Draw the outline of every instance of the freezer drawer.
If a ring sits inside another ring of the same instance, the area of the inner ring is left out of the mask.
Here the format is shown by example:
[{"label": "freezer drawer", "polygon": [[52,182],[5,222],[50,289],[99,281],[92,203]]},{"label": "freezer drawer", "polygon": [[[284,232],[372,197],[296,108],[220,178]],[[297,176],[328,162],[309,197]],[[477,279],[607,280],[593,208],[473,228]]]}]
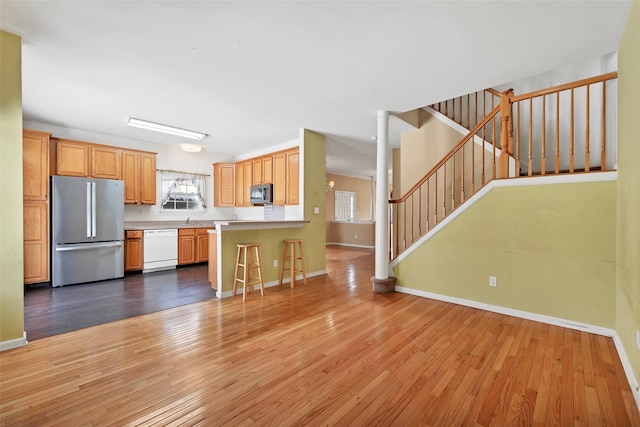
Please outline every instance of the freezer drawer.
[{"label": "freezer drawer", "polygon": [[57,287],[66,285],[118,278],[124,277],[124,245],[122,240],[113,242],[90,243],[61,245],[53,246],[52,269],[52,286]]}]

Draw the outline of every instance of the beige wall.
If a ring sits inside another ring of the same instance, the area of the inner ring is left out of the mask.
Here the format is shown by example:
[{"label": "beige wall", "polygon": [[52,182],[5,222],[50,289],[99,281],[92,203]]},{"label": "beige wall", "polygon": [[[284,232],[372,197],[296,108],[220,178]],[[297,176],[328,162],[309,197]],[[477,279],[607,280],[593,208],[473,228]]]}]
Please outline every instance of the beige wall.
[{"label": "beige wall", "polygon": [[[611,328],[615,325],[615,247],[616,182],[597,182],[496,188],[445,227],[393,269],[399,286],[459,298]],[[489,287],[489,276],[497,276],[497,287]]]},{"label": "beige wall", "polygon": [[[305,259],[305,266],[307,273],[321,272],[325,270],[326,247],[324,217],[325,194],[324,189],[325,165],[325,136],[308,130],[303,130],[301,137],[302,141],[301,151],[303,163],[301,169],[303,173],[300,182],[304,187],[303,200],[304,219],[312,221],[299,228],[292,228],[257,230],[241,230],[223,231],[218,237],[222,236],[222,292],[232,291],[237,250],[236,244],[242,242],[255,242],[261,244],[260,251],[264,278],[265,282],[271,282],[279,279],[281,259],[284,239],[302,239]],[[314,214],[314,207],[322,208],[320,214]],[[278,260],[278,267],[273,266],[273,260]]]},{"label": "beige wall", "polygon": [[617,257],[616,314],[616,328],[632,366],[636,379],[640,378],[640,354],[635,345],[635,330],[640,329],[640,167],[640,82],[640,9],[640,2],[634,1],[618,54],[619,63],[618,126],[618,162]]},{"label": "beige wall", "polygon": [[0,30],[0,200],[4,201],[0,205],[0,342],[23,338],[24,327],[23,272],[23,224],[22,201],[22,94],[21,71],[21,38]]},{"label": "beige wall", "polygon": [[371,221],[373,216],[372,209],[372,198],[375,191],[375,185],[372,190],[372,184],[370,179],[364,179],[333,174],[326,174],[326,182],[333,180],[335,183],[334,191],[330,191],[326,193],[326,242],[333,243],[362,246],[375,246],[375,225],[372,223],[337,223],[333,222],[335,215],[335,190],[356,192],[356,221]]},{"label": "beige wall", "polygon": [[[401,136],[400,163],[400,188],[401,194],[394,194],[394,198],[398,198],[404,194],[449,152],[461,139],[463,135],[441,121],[429,114],[425,114],[422,128],[413,131],[403,132]],[[394,185],[396,178],[397,174],[394,174]]]}]

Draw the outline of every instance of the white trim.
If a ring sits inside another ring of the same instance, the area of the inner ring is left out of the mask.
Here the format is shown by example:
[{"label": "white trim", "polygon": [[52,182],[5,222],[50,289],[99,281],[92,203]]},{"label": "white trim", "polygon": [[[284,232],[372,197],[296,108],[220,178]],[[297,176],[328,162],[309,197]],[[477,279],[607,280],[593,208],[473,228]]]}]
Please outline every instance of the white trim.
[{"label": "white trim", "polygon": [[28,342],[26,338],[26,333],[27,332],[23,331],[23,337],[0,342],[0,352],[8,350],[25,346],[29,343]]},{"label": "white trim", "polygon": [[555,317],[510,308],[483,303],[475,301],[444,295],[399,286],[395,286],[395,291],[416,296],[455,304],[506,315],[562,327],[612,338],[623,367],[638,409],[640,411],[640,387],[632,368],[621,341],[616,330]]},{"label": "white trim", "polygon": [[336,242],[328,242],[327,241],[326,246],[331,245],[343,246],[361,248],[371,249],[375,249],[375,245],[366,245],[352,244]]},{"label": "white trim", "polygon": [[617,181],[617,171],[610,172],[598,172],[544,176],[527,177],[508,179],[495,179],[489,182],[475,194],[412,245],[389,264],[390,271],[420,246],[439,232],[448,224],[468,209],[474,204],[495,188],[540,185],[567,184],[593,182]]},{"label": "white trim", "polygon": [[617,333],[613,337],[615,345],[626,375],[629,382],[630,387],[635,400],[636,406],[640,412],[640,386],[634,374],[629,358],[628,358],[623,345]]},{"label": "white trim", "polygon": [[220,232],[224,231],[241,230],[267,229],[288,228],[301,228],[304,224],[312,222],[308,220],[293,220],[271,221],[218,221],[214,221],[216,229]]},{"label": "white trim", "polygon": [[[324,275],[328,274],[326,270],[321,270],[316,272],[310,273],[307,274],[307,278]],[[222,292],[219,297],[217,291],[216,295],[219,298],[225,298],[233,296],[233,290]],[[266,282],[264,285],[265,288],[279,286],[279,280],[274,280],[276,281]],[[259,285],[253,285],[252,292],[260,289]],[[236,290],[236,295],[242,295],[242,288]],[[290,278],[283,279],[283,284],[290,283]],[[296,275],[296,280],[302,280],[304,276],[300,275]]]}]

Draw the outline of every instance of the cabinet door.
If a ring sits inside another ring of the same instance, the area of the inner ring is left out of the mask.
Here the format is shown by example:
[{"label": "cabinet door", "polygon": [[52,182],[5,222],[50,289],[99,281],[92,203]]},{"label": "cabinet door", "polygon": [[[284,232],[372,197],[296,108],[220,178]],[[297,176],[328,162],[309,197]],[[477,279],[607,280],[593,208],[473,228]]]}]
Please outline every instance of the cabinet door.
[{"label": "cabinet door", "polygon": [[273,156],[273,203],[276,205],[284,205],[286,201],[286,157],[284,153],[278,153]]},{"label": "cabinet door", "polygon": [[106,179],[121,179],[121,152],[119,149],[115,149],[104,147],[91,147],[91,165],[92,177]]},{"label": "cabinet door", "polygon": [[24,284],[36,283],[49,281],[49,230],[48,221],[49,215],[48,202],[42,201],[29,201],[24,203],[23,209],[24,267]]},{"label": "cabinet door", "polygon": [[273,183],[273,156],[267,156],[262,159],[262,183],[266,184]]},{"label": "cabinet door", "polygon": [[235,206],[236,187],[236,167],[235,163],[214,163],[214,206]]},{"label": "cabinet door", "polygon": [[299,150],[296,149],[286,152],[286,204],[293,205],[299,203]]},{"label": "cabinet door", "polygon": [[140,160],[140,203],[143,204],[156,205],[156,156],[152,154],[141,153],[139,154]]},{"label": "cabinet door", "polygon": [[253,182],[253,161],[244,161],[244,187],[243,191],[245,199],[243,206],[251,206],[250,200],[249,196],[250,188]]},{"label": "cabinet door", "polygon": [[143,269],[143,231],[126,231],[125,246],[125,271],[138,271]]},{"label": "cabinet door", "polygon": [[206,262],[208,259],[208,236],[207,229],[196,229],[197,247],[197,255],[196,262]]},{"label": "cabinet door", "polygon": [[262,184],[262,159],[254,159],[252,161],[253,175],[252,179],[253,185],[257,185]]},{"label": "cabinet door", "polygon": [[24,130],[23,133],[23,200],[28,200],[41,201],[48,200],[49,188],[49,140],[50,134],[36,131]]},{"label": "cabinet door", "polygon": [[124,204],[140,204],[140,162],[138,153],[134,152],[124,151],[122,153],[122,178],[124,181]]},{"label": "cabinet door", "polygon": [[244,162],[240,162],[236,164],[236,184],[235,189],[236,193],[235,204],[237,206],[244,206],[245,200],[248,196],[244,192],[245,187],[244,186]]},{"label": "cabinet door", "polygon": [[179,265],[195,263],[196,261],[196,242],[195,229],[178,229],[178,263]]},{"label": "cabinet door", "polygon": [[56,169],[56,174],[68,176],[89,177],[89,154],[90,146],[58,140],[56,144],[56,156],[57,160]]}]

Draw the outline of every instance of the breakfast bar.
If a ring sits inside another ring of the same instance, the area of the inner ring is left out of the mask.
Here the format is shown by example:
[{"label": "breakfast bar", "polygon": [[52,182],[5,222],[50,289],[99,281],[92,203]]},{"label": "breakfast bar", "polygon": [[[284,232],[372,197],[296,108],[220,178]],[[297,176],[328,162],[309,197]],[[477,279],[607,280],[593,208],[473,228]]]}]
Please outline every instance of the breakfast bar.
[{"label": "breakfast bar", "polygon": [[312,221],[306,220],[270,220],[250,221],[231,220],[227,221],[214,221],[215,229],[208,229],[209,241],[209,265],[208,277],[212,288],[216,290],[216,296],[220,298],[232,296],[232,292],[236,257],[236,244],[241,243],[260,243],[262,266],[265,286],[276,286],[279,282],[279,268],[278,261],[281,257],[282,243],[285,239],[302,238],[302,227]]}]

